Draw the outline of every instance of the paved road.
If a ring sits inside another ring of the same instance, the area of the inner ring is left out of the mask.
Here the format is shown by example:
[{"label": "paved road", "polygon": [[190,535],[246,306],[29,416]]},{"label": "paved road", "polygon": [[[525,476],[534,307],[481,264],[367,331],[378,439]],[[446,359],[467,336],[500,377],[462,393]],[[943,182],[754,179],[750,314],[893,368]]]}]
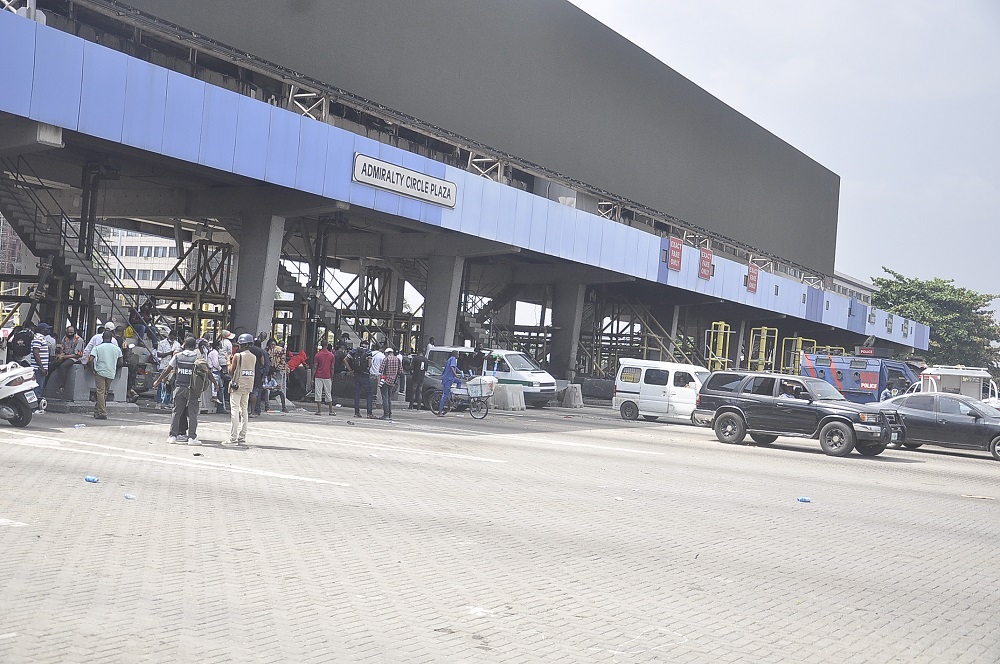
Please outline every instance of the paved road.
[{"label": "paved road", "polygon": [[[1000,661],[1000,499],[1000,466],[985,454],[893,450],[876,459],[824,457],[814,442],[783,439],[769,448],[721,445],[704,429],[616,419],[608,408],[496,414],[483,421],[402,411],[394,423],[321,416],[298,412],[253,420],[247,450],[166,445],[166,415],[154,412],[105,422],[48,414],[23,431],[0,424],[0,662],[995,662]],[[227,425],[209,416],[202,438],[221,442]],[[100,475],[100,484],[84,483],[86,474]]]}]

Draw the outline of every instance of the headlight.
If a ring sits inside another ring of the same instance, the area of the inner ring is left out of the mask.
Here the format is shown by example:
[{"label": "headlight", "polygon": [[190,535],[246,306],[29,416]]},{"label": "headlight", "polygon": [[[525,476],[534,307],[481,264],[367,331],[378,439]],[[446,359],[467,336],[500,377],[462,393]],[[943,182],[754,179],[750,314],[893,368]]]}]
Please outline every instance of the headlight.
[{"label": "headlight", "polygon": [[532,385],[533,388],[538,388],[540,387],[540,383],[538,382],[533,382]]},{"label": "headlight", "polygon": [[861,422],[876,423],[880,421],[879,414],[875,413],[860,413],[859,416]]}]

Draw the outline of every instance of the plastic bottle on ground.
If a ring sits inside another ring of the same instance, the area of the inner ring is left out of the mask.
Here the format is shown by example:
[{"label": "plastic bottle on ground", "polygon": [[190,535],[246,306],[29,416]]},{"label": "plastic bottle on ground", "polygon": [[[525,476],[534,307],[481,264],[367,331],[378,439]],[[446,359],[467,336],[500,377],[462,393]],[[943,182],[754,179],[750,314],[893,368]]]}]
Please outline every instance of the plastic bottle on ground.
[{"label": "plastic bottle on ground", "polygon": [[85,481],[89,483],[97,483],[99,482],[99,478],[95,476],[92,476],[88,475],[86,476],[85,477]]}]

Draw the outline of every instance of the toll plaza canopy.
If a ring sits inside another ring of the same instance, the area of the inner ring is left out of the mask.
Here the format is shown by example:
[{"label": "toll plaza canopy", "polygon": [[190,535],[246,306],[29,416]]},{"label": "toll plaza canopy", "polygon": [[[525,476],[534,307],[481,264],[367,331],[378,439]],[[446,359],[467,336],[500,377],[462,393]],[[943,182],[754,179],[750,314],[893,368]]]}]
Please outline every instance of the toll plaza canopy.
[{"label": "toll plaza canopy", "polygon": [[925,325],[869,307],[858,301],[750,266],[577,209],[207,83],[0,10],[0,42],[6,46],[5,80],[0,89],[0,108],[2,112],[179,160],[391,215],[470,236],[495,241],[565,261],[598,268],[921,349],[926,349],[929,331]]}]

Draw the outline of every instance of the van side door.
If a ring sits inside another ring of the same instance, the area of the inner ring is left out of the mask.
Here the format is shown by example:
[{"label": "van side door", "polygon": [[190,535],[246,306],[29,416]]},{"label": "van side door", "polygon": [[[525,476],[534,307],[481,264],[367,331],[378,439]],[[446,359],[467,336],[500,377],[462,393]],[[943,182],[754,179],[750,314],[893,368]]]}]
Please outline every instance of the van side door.
[{"label": "van side door", "polygon": [[644,368],[640,392],[640,399],[639,408],[641,413],[656,416],[667,415],[669,406],[669,388],[670,374],[668,370],[652,368]]},{"label": "van side door", "polygon": [[671,416],[686,420],[690,418],[695,408],[698,389],[694,376],[689,372],[677,369],[673,374],[669,391],[669,401],[668,410]]}]

